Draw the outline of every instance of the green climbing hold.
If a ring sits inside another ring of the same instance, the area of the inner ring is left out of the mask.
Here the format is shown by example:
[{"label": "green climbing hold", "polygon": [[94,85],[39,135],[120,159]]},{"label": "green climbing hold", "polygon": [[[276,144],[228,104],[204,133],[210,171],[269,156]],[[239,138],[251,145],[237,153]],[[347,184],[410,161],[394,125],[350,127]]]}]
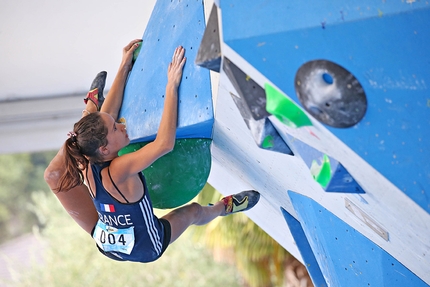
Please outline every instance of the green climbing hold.
[{"label": "green climbing hold", "polygon": [[142,43],[139,43],[139,46],[134,50],[133,55],[132,63],[134,63],[136,60],[140,52],[142,45]]},{"label": "green climbing hold", "polygon": [[323,159],[321,166],[314,160],[312,163],[310,170],[313,177],[323,188],[326,188],[329,183],[331,179],[331,168],[330,161],[327,155],[324,154]]},{"label": "green climbing hold", "polygon": [[272,148],[274,145],[274,141],[273,136],[269,135],[265,137],[262,143],[262,148],[266,149],[268,148]]},{"label": "green climbing hold", "polygon": [[[171,152],[160,158],[143,171],[152,203],[155,208],[165,209],[177,207],[186,203],[193,199],[203,188],[207,181],[211,166],[211,155],[210,151],[211,139],[178,139],[172,152]],[[136,151],[148,143],[135,143],[127,146],[120,151],[119,155],[130,153]]]},{"label": "green climbing hold", "polygon": [[266,102],[266,110],[277,118],[283,123],[288,126],[292,128],[298,128],[304,126],[312,126],[312,123],[308,116],[304,112],[304,111],[291,100],[286,97],[282,92],[268,83],[265,84]]}]

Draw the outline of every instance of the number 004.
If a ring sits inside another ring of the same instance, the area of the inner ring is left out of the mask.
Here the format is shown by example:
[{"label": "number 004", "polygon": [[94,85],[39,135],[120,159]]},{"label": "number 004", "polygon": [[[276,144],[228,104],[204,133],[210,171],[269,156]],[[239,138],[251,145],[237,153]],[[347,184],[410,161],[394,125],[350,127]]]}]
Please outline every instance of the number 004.
[{"label": "number 004", "polygon": [[[123,234],[119,235],[118,240],[116,240],[116,238],[114,234],[108,233],[107,238],[109,244],[114,245],[118,242],[121,243],[123,244],[121,245],[126,245],[126,242]],[[103,244],[107,243],[106,242],[106,233],[103,229],[100,234],[100,242]]]}]

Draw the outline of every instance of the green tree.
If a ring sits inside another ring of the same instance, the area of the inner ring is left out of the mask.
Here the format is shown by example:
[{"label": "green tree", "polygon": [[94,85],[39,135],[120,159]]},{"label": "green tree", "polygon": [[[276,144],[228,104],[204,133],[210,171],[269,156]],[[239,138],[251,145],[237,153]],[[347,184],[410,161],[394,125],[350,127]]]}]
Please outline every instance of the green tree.
[{"label": "green tree", "polygon": [[54,155],[54,152],[36,153],[8,154],[0,156],[0,229],[3,231],[0,237],[0,243],[9,239],[30,231],[33,225],[39,224],[34,216],[28,209],[28,204],[31,200],[31,193],[36,190],[42,190],[49,193],[49,189],[44,181],[43,174],[45,169]]}]

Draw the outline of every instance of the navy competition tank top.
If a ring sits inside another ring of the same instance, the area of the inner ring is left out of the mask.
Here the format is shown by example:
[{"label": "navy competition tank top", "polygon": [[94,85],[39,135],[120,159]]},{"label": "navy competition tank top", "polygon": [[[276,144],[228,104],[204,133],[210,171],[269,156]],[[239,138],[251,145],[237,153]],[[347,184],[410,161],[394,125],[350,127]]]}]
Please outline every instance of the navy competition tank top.
[{"label": "navy competition tank top", "polygon": [[[106,162],[100,165],[94,164],[90,165],[93,173],[96,191],[95,198],[94,194],[90,188],[92,198],[98,213],[99,219],[92,233],[92,236],[101,252],[111,259],[127,261],[142,262],[150,262],[159,258],[167,247],[171,238],[165,238],[165,228],[162,221],[153,214],[153,209],[143,174],[139,173],[144,189],[144,195],[139,201],[132,203],[121,203],[109,194],[102,184],[101,170],[105,168],[109,168],[110,162]],[[117,191],[125,198],[119,190]],[[115,183],[110,179],[115,187]]]}]

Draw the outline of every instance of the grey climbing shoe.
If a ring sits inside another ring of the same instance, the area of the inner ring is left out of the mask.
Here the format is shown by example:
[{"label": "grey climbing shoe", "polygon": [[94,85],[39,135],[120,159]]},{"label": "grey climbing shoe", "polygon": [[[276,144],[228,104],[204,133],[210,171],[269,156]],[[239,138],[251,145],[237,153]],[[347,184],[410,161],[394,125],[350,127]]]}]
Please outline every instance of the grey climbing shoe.
[{"label": "grey climbing shoe", "polygon": [[97,107],[97,110],[100,110],[105,98],[104,97],[103,92],[105,85],[106,81],[107,73],[106,71],[101,71],[103,72],[98,73],[91,85],[90,90],[87,94],[86,98],[84,99],[84,103],[87,104],[88,100],[92,101]]}]

